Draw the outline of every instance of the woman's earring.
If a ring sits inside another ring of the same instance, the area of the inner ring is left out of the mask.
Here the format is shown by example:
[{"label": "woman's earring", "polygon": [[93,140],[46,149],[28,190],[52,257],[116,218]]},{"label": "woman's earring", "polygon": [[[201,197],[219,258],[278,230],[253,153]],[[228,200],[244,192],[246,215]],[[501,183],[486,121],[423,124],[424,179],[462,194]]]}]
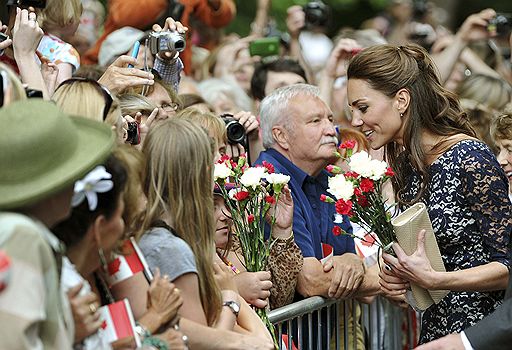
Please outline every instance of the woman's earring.
[{"label": "woman's earring", "polygon": [[400,113],[400,117],[403,118],[403,113]]},{"label": "woman's earring", "polygon": [[108,266],[107,261],[106,259],[102,248],[99,248],[98,251],[100,262],[102,267],[104,271],[108,271]]}]

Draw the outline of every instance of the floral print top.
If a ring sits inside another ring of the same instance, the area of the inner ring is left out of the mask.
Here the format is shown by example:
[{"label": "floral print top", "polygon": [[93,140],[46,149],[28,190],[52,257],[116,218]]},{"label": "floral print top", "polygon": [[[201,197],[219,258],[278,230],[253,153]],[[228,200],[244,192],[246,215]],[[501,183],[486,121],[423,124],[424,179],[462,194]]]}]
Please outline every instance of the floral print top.
[{"label": "floral print top", "polygon": [[[501,263],[510,268],[511,253],[509,247],[509,241],[512,228],[510,200],[508,196],[508,181],[499,164],[487,145],[475,140],[463,140],[453,146],[432,163],[428,169],[430,179],[422,201],[426,204],[444,263],[447,271],[462,270],[495,261]],[[485,292],[463,291],[450,292],[440,303],[433,305],[423,313],[420,342],[424,343],[454,332],[459,332],[476,323],[489,314],[501,304],[504,295],[504,291]],[[410,177],[409,183],[404,192],[403,199],[411,201],[420,189],[420,176],[409,164]]]},{"label": "floral print top", "polygon": [[64,63],[68,63],[73,66],[72,71],[75,72],[80,66],[80,57],[78,53],[74,47],[55,36],[50,34],[45,34],[41,40],[39,45],[38,50],[43,56],[47,58],[52,62],[56,64]]}]

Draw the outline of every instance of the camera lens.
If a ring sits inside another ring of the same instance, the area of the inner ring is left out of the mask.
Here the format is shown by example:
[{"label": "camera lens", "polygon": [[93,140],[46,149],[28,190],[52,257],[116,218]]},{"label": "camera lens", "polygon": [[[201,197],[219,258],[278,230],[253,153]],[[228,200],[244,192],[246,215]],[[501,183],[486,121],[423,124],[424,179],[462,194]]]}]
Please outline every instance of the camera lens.
[{"label": "camera lens", "polygon": [[243,143],[245,138],[245,131],[244,127],[237,121],[233,120],[232,121],[228,121],[226,125],[226,129],[228,140],[232,143]]}]

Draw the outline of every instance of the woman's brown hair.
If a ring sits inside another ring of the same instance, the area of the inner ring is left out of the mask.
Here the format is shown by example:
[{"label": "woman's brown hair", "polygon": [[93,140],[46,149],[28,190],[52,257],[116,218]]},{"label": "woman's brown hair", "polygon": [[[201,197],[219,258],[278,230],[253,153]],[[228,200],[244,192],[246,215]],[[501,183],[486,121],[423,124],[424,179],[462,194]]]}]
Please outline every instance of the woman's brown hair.
[{"label": "woman's brown hair", "polygon": [[[465,134],[472,137],[476,135],[459,103],[457,96],[443,87],[438,76],[436,67],[425,49],[414,44],[404,46],[380,45],[371,47],[366,49],[354,56],[349,65],[347,72],[348,79],[360,79],[366,81],[372,89],[379,91],[390,98],[394,97],[399,90],[406,89],[410,95],[410,103],[404,114],[404,124],[403,146],[393,141],[387,144],[385,150],[386,158],[397,173],[393,180],[393,189],[399,203],[411,204],[420,200],[424,194],[429,180],[427,155],[441,154],[446,145],[446,138],[435,145],[429,154],[422,148],[422,133],[426,131],[434,135],[449,137],[458,134]],[[420,190],[410,203],[401,200],[401,191],[405,186],[408,174],[404,173],[404,160],[408,160],[419,173],[422,179]]]}]

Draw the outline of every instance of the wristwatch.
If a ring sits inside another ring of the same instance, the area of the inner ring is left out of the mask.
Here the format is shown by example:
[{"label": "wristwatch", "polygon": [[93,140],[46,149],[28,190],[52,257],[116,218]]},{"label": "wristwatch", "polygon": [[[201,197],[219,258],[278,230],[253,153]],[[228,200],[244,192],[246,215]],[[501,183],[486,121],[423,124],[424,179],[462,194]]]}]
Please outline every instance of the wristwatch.
[{"label": "wristwatch", "polygon": [[240,304],[234,301],[225,301],[223,304],[223,306],[229,307],[234,314],[237,318],[240,311]]}]

